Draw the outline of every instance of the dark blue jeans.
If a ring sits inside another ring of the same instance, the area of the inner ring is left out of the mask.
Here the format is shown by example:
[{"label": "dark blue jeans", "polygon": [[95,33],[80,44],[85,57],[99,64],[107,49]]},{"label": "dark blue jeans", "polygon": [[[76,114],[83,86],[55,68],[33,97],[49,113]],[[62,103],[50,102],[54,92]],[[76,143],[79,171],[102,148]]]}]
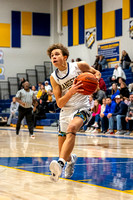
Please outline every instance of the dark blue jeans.
[{"label": "dark blue jeans", "polygon": [[108,123],[108,119],[105,115],[102,119],[101,117],[101,121],[102,131],[107,131],[109,122]]},{"label": "dark blue jeans", "polygon": [[96,121],[98,125],[100,128],[100,115],[98,113],[95,117],[95,123]]}]

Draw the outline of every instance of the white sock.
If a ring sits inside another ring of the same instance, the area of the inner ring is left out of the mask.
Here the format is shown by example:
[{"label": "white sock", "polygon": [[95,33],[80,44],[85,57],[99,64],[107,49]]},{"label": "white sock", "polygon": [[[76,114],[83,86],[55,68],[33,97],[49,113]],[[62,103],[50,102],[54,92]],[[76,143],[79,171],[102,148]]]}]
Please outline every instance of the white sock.
[{"label": "white sock", "polygon": [[58,162],[61,166],[63,168],[66,162],[63,158],[59,158]]}]

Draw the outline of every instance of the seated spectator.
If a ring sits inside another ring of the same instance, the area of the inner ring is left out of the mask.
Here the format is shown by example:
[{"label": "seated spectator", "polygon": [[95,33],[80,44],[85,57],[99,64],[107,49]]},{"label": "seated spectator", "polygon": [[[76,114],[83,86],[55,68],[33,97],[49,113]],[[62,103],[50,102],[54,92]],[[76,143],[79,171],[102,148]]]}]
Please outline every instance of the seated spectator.
[{"label": "seated spectator", "polygon": [[89,103],[90,111],[94,106],[94,104],[93,95],[89,95]]},{"label": "seated spectator", "polygon": [[125,119],[126,121],[127,122],[128,122],[129,127],[129,131],[125,133],[125,135],[129,135],[133,136],[133,94],[131,94],[130,97],[130,103],[128,107],[128,111]]},{"label": "seated spectator", "polygon": [[41,105],[45,110],[45,112],[48,112],[48,101],[47,103],[48,99],[48,95],[45,89],[43,88],[42,90],[42,94],[39,100],[39,104],[41,104]]},{"label": "seated spectator", "polygon": [[96,55],[96,58],[93,65],[91,66],[94,68],[99,71],[101,70],[101,65],[98,64],[99,59],[99,55]]},{"label": "seated spectator", "polygon": [[21,78],[20,80],[20,84],[18,90],[20,90],[24,88],[23,85],[24,82],[26,81],[25,78]]},{"label": "seated spectator", "polygon": [[13,96],[12,101],[10,107],[10,115],[7,122],[7,125],[10,126],[12,118],[16,118],[17,114],[18,116],[18,110],[19,104],[20,103],[16,102],[16,98],[14,97]]},{"label": "seated spectator", "polygon": [[129,68],[131,61],[131,60],[128,54],[124,49],[122,52],[122,56],[120,62],[120,66],[121,64],[122,69],[129,69]]},{"label": "seated spectator", "polygon": [[51,84],[50,86],[48,81],[45,81],[45,89],[47,93],[49,90],[52,90]]},{"label": "seated spectator", "polygon": [[98,100],[101,105],[102,103],[102,99],[105,98],[106,98],[106,96],[105,92],[98,87],[97,90],[93,95],[94,100],[97,99]]},{"label": "seated spectator", "polygon": [[126,81],[126,77],[125,73],[122,69],[117,63],[115,66],[115,69],[114,69],[112,77],[110,79],[111,83],[119,83],[119,78],[121,78],[124,83]]},{"label": "seated spectator", "polygon": [[80,58],[76,58],[76,62],[79,62],[83,60]]},{"label": "seated spectator", "polygon": [[106,97],[106,104],[105,111],[104,112],[100,114],[101,123],[102,133],[106,133],[108,128],[108,122],[109,124],[108,119],[109,121],[108,115],[113,113],[115,109],[116,103],[114,101],[113,102],[109,96],[107,99]]},{"label": "seated spectator", "polygon": [[126,98],[126,96],[123,100],[125,104],[129,105],[131,103],[129,98]]},{"label": "seated spectator", "polygon": [[49,112],[55,112],[55,111],[58,107],[57,106],[55,97],[52,90],[49,90],[48,93],[48,98],[47,103],[48,101],[48,106]]},{"label": "seated spectator", "polygon": [[100,90],[102,90],[106,93],[107,90],[105,82],[102,77],[101,79],[100,77],[99,82],[99,86]]},{"label": "seated spectator", "polygon": [[[118,81],[118,86],[120,86],[121,83],[126,81],[122,81],[124,80],[120,77]],[[119,88],[120,88],[121,87],[119,87]]]},{"label": "seated spectator", "polygon": [[38,120],[47,118],[46,117],[45,113],[49,112],[48,111],[48,107],[47,104],[48,96],[45,90],[46,89],[42,89],[42,94],[39,100],[38,99],[38,103],[37,107],[34,107],[33,110],[34,126],[35,128],[36,126],[37,119]]},{"label": "seated spectator", "polygon": [[129,91],[125,82],[122,82],[120,85],[120,95],[124,96],[122,97],[125,98],[123,97],[129,98]]},{"label": "seated spectator", "polygon": [[36,96],[38,100],[39,98],[40,100],[40,98],[42,95],[42,90],[46,88],[44,87],[43,83],[40,87],[40,88]]},{"label": "seated spectator", "polygon": [[99,55],[99,59],[98,64],[101,65],[101,69],[98,71],[101,71],[106,68],[107,64],[107,62],[104,56],[103,55]]},{"label": "seated spectator", "polygon": [[114,124],[115,120],[117,124],[117,132],[114,134],[119,135],[124,135],[125,132],[126,131],[122,130],[122,120],[121,122],[122,118],[124,118],[126,116],[128,107],[122,100],[121,102],[121,98],[120,95],[118,95],[115,97],[116,103],[115,109],[113,113],[108,114],[109,124],[109,131],[105,133],[108,134],[112,134],[114,133],[113,129],[114,131]]},{"label": "seated spectator", "polygon": [[128,85],[129,92],[133,92],[133,83],[132,83]]},{"label": "seated spectator", "polygon": [[112,86],[111,96],[111,100],[114,100],[115,102],[115,97],[118,95],[120,95],[120,92],[116,83],[113,83]]},{"label": "seated spectator", "polygon": [[[92,113],[92,117],[89,122],[87,126],[87,127],[91,127],[92,124],[94,124],[96,115],[99,114],[100,114],[101,110],[101,105],[100,105],[98,100],[95,100],[94,103],[94,107],[91,109]],[[89,132],[92,132],[93,128],[91,128],[86,130],[88,131],[89,130]]]},{"label": "seated spectator", "polygon": [[103,98],[101,107],[101,111],[99,115],[98,113],[95,117],[95,123],[91,126],[95,129],[91,132],[94,133],[98,133],[98,128],[100,128],[100,115],[103,114],[104,110],[105,112],[106,104],[106,98]]},{"label": "seated spectator", "polygon": [[43,85],[42,82],[38,82],[37,86],[37,90],[38,92],[41,88],[41,85]]},{"label": "seated spectator", "polygon": [[33,90],[35,95],[36,97],[38,92],[39,91],[37,91],[35,86],[32,86],[31,90]]}]

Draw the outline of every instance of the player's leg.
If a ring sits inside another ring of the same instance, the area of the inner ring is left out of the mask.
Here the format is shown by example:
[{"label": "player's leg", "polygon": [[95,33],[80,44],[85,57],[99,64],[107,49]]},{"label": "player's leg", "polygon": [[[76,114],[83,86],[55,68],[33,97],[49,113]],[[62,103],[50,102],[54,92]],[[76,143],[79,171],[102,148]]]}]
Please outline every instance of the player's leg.
[{"label": "player's leg", "polygon": [[[90,113],[84,111],[81,111],[77,112],[74,116],[74,120],[71,121],[68,127],[68,130],[66,131],[69,131],[69,129],[71,126],[71,124],[74,124],[76,118],[76,123],[77,121],[78,123],[78,125],[76,125],[76,133],[79,129],[80,131],[80,129],[83,124],[87,124],[86,123],[90,118],[91,117]],[[70,154],[69,158],[71,159],[69,160],[67,160],[67,164],[65,170],[65,178],[71,178],[74,173],[74,166],[76,162],[77,158],[77,155],[75,154]],[[77,119],[79,120],[78,122]]]},{"label": "player's leg", "polygon": [[51,180],[57,182],[62,172],[62,168],[64,167],[66,161],[69,160],[70,160],[70,156],[73,149],[75,143],[75,139],[76,133],[81,127],[83,124],[83,120],[79,117],[74,117],[74,118],[70,123],[67,129],[67,132],[66,139],[59,139],[59,152],[60,156],[58,162],[54,160],[51,162],[50,166],[51,176]]},{"label": "player's leg", "polygon": [[63,144],[61,149],[60,158],[62,158],[66,161],[67,161],[74,147],[75,141],[76,132],[79,131],[83,124],[83,122],[82,118],[78,117],[74,117],[74,118],[70,123],[68,126],[67,130],[66,139]]},{"label": "player's leg", "polygon": [[18,118],[16,126],[16,135],[20,134],[19,133],[20,128],[21,124],[21,122],[23,119],[25,115],[25,109],[23,107],[19,106],[18,113]]}]

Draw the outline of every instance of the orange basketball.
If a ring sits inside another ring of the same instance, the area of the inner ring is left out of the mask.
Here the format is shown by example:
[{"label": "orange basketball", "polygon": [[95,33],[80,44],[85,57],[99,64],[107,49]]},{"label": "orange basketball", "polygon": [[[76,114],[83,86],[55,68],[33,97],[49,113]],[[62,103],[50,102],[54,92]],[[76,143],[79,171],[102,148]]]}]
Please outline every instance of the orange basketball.
[{"label": "orange basketball", "polygon": [[94,93],[98,85],[98,81],[95,76],[91,73],[86,72],[84,73],[83,73],[77,76],[76,81],[76,82],[81,81],[82,81],[83,85],[84,86],[80,87],[80,89],[84,89],[84,91],[80,93],[82,93],[84,95],[89,95]]}]

